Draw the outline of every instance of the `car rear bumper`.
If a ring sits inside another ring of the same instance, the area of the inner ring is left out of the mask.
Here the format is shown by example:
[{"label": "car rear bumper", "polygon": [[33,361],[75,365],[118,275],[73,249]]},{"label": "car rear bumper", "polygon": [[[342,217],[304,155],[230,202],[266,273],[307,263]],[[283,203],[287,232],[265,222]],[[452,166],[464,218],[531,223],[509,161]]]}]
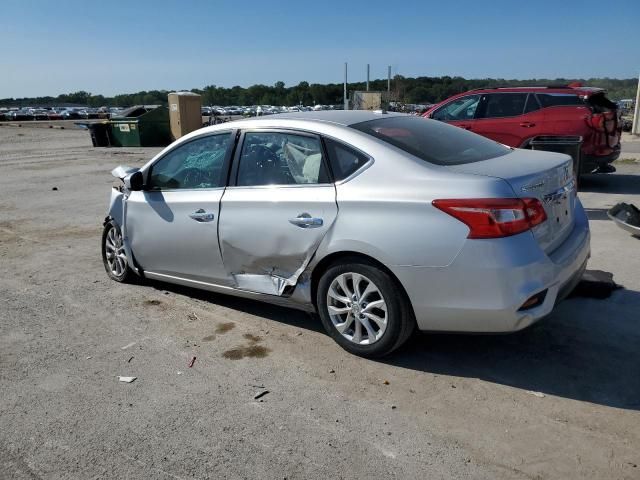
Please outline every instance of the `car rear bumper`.
[{"label": "car rear bumper", "polygon": [[[581,205],[577,202],[574,229],[568,238],[555,251],[548,255],[541,250],[531,232],[496,240],[469,240],[454,261],[448,267],[417,267],[411,266],[391,267],[405,288],[412,303],[419,330],[432,331],[491,333],[519,331],[549,314],[557,303],[569,294],[581,277],[590,254],[590,236],[587,218]],[[522,305],[533,296],[545,291],[544,301],[532,308],[521,311]]]}]

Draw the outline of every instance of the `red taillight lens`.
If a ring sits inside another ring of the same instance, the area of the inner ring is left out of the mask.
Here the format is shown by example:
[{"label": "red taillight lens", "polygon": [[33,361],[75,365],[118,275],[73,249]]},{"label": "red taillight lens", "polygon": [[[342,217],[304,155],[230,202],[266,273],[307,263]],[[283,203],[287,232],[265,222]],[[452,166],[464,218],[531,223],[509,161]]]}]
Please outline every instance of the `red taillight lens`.
[{"label": "red taillight lens", "polygon": [[603,115],[601,114],[594,114],[589,117],[588,118],[588,122],[590,126],[596,130],[603,131],[604,129],[604,125],[605,119]]},{"label": "red taillight lens", "polygon": [[514,235],[524,232],[545,221],[547,217],[543,207],[539,200],[533,198],[515,199],[455,199],[435,200],[431,203],[437,208],[466,224],[471,229],[467,237],[471,239],[492,238],[500,238]]}]

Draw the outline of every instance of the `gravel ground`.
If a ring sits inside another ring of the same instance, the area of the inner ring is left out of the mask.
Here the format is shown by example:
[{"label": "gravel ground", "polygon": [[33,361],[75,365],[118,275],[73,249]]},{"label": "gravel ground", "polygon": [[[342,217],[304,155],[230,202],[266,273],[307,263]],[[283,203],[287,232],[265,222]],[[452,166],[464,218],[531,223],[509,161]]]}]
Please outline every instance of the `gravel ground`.
[{"label": "gravel ground", "polygon": [[[605,300],[574,298],[563,302],[551,317],[523,332],[505,336],[417,335],[404,349],[382,362],[350,357],[322,332],[317,319],[296,311],[165,284],[120,285],[107,279],[100,258],[100,236],[112,179],[108,172],[119,164],[140,165],[158,149],[93,149],[87,131],[6,127],[0,129],[0,478],[22,479],[43,478],[234,478],[324,479],[329,478],[545,478],[640,479],[640,243],[606,219],[605,210],[622,199],[640,205],[640,165],[621,164],[617,174],[586,178],[581,196],[588,209],[593,231],[591,268],[613,272],[617,281],[627,287]],[[138,377],[132,384],[118,382],[118,375]]]}]

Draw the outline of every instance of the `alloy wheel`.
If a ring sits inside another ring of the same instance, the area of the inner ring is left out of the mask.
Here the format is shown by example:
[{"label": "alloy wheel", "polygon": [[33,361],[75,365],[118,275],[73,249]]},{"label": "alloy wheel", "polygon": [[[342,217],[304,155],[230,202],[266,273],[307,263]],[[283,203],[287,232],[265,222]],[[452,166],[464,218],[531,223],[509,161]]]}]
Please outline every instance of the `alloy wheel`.
[{"label": "alloy wheel", "polygon": [[126,272],[127,266],[127,259],[120,230],[112,225],[105,237],[105,255],[107,264],[110,271],[115,277],[121,277]]},{"label": "alloy wheel", "polygon": [[348,272],[339,275],[331,282],[327,294],[327,306],[330,319],[337,331],[344,337],[355,344],[364,345],[369,345],[374,343],[382,337],[387,327],[388,317],[386,303],[379,288],[368,278],[360,273]]}]

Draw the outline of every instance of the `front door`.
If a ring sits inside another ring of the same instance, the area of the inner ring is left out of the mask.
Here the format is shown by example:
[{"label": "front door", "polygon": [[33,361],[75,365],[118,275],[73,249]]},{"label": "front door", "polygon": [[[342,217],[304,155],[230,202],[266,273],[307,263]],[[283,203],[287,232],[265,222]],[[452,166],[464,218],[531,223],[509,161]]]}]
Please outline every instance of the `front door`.
[{"label": "front door", "polygon": [[234,139],[231,132],[227,132],[199,137],[179,145],[157,160],[145,173],[146,181],[144,191],[132,191],[126,203],[126,234],[136,261],[146,273],[161,277],[175,277],[210,283],[228,283],[220,253],[217,230],[219,209],[226,181],[231,147]]},{"label": "front door", "polygon": [[329,176],[326,160],[319,137],[301,132],[285,131],[253,130],[243,134],[232,172],[232,179],[222,198],[219,231],[221,248],[225,269],[237,288],[266,294],[283,295],[288,287],[295,285],[298,277],[306,267],[337,215],[336,190]]}]

